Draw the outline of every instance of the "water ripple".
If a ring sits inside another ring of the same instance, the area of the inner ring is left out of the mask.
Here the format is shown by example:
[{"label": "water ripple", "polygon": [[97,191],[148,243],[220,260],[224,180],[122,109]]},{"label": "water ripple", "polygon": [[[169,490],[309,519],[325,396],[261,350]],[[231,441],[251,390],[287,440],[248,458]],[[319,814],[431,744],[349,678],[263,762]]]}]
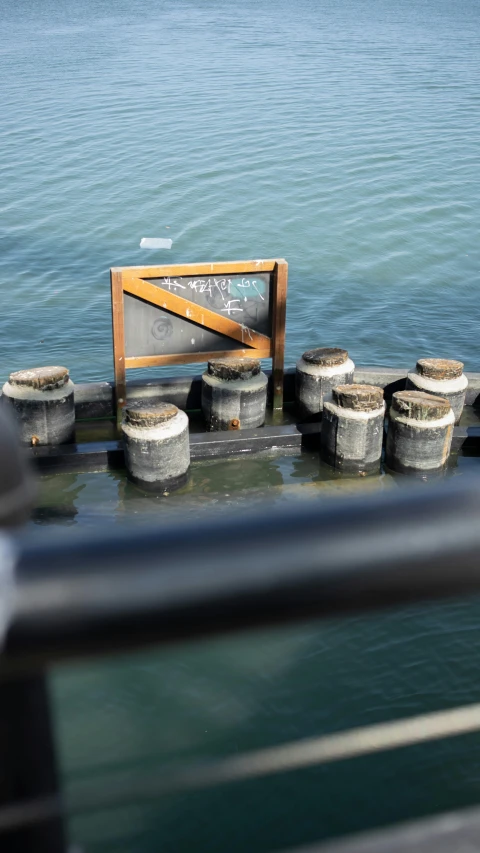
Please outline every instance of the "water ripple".
[{"label": "water ripple", "polygon": [[[69,364],[76,380],[111,377],[109,266],[284,255],[291,265],[287,326],[287,361],[291,364],[305,347],[323,343],[346,345],[358,361],[408,365],[421,353],[461,356],[470,369],[480,369],[476,345],[478,301],[474,296],[480,272],[478,146],[480,6],[475,0],[392,3],[378,0],[318,4],[301,0],[293,7],[284,0],[192,4],[186,0],[122,0],[109,15],[98,0],[82,0],[69,12],[59,0],[24,4],[15,8],[4,2],[0,57],[4,96],[0,134],[3,155],[0,165],[0,279],[3,295],[1,380],[13,368],[57,359]],[[145,253],[137,247],[141,236],[165,234],[174,239],[171,253]]]}]

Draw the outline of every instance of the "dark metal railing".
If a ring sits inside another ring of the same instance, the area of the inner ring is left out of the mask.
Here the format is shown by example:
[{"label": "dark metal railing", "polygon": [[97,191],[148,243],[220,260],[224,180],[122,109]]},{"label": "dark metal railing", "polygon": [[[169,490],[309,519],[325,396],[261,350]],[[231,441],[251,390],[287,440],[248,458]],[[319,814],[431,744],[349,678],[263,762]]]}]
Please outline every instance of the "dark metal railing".
[{"label": "dark metal railing", "polygon": [[[248,516],[221,518],[170,528],[143,530],[111,536],[69,537],[29,544],[17,543],[16,605],[0,662],[0,707],[6,726],[17,720],[9,755],[22,744],[33,717],[26,712],[36,701],[40,728],[34,736],[43,740],[43,751],[37,761],[53,765],[48,716],[45,711],[43,671],[60,660],[81,655],[104,654],[151,644],[195,639],[199,637],[314,618],[330,618],[353,612],[404,605],[410,602],[480,592],[480,481],[464,477],[431,487],[422,483],[348,500],[286,505]],[[2,799],[7,811],[0,809],[0,826],[12,840],[12,851],[21,837],[22,850],[65,850],[60,818],[63,808],[56,789],[55,773],[42,773],[33,785],[14,784]],[[26,760],[22,770],[10,771],[26,778],[34,772]],[[49,830],[48,847],[42,847],[37,834]],[[218,781],[225,781],[225,771],[217,772]]]},{"label": "dark metal railing", "polygon": [[399,605],[413,601],[480,591],[480,481],[463,477],[438,487],[419,485],[341,501],[284,505],[267,511],[158,529],[144,529],[110,535],[71,536],[20,546],[17,567],[17,606],[0,665],[3,671],[50,664],[71,655],[118,650],[141,644],[193,639],[200,636],[310,618],[332,617],[348,612]]}]

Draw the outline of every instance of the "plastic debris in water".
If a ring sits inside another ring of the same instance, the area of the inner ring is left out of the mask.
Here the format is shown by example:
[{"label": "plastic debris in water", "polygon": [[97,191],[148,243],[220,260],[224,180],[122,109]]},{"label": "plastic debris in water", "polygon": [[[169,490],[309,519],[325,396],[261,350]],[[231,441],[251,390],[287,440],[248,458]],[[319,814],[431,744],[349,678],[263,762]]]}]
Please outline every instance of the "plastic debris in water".
[{"label": "plastic debris in water", "polygon": [[140,242],[140,247],[150,249],[170,249],[172,245],[172,240],[163,238],[151,238],[143,237]]}]

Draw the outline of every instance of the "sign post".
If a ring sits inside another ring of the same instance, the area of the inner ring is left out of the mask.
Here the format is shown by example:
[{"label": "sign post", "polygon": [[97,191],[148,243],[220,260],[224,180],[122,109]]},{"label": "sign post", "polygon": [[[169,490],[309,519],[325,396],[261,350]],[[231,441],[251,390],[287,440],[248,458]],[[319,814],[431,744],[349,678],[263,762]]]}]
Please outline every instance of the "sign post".
[{"label": "sign post", "polygon": [[205,362],[216,357],[251,357],[272,359],[273,409],[278,410],[283,408],[283,381],[288,263],[282,259],[141,267],[111,268],[111,289],[116,407],[118,417],[126,402],[126,369],[200,362]]}]

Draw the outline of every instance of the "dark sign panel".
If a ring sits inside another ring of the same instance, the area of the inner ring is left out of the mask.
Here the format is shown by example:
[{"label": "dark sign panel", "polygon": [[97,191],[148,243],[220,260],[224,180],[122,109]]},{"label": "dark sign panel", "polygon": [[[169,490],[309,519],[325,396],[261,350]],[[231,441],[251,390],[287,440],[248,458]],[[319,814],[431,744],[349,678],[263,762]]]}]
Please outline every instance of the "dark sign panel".
[{"label": "dark sign panel", "polygon": [[124,407],[126,396],[125,371],[130,368],[205,361],[221,354],[273,359],[275,409],[282,406],[287,263],[283,260],[254,261],[172,266],[119,268],[111,270],[114,352],[117,407]]},{"label": "dark sign panel", "polygon": [[[271,327],[270,292],[272,273],[262,273],[257,275],[188,277],[177,276],[148,280],[153,285],[188,300],[196,305],[230,318],[243,325],[245,330],[245,345],[249,340],[249,329],[271,337]],[[209,328],[137,297],[125,293],[124,310],[125,336],[125,349],[127,357],[221,351],[238,348],[238,342]]]}]

